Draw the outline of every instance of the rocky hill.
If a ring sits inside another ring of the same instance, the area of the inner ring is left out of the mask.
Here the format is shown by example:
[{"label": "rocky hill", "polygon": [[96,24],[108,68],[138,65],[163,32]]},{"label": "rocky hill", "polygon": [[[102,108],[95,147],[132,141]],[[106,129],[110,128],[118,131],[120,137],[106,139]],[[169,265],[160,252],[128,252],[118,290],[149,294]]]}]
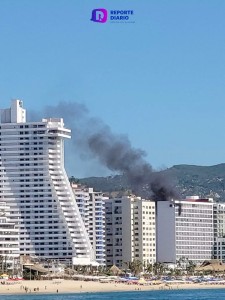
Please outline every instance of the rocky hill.
[{"label": "rocky hill", "polygon": [[[183,198],[184,197],[190,195],[198,195],[202,197],[212,197],[218,201],[225,201],[225,163],[213,166],[178,165],[172,167],[162,171],[169,177],[176,187]],[[121,175],[114,175],[116,176],[100,177],[93,177],[78,179],[80,183],[85,184],[90,187],[92,187],[97,191],[101,191],[110,195],[108,196],[122,195],[131,193],[132,189],[132,185],[131,187],[126,180],[125,176]]]}]

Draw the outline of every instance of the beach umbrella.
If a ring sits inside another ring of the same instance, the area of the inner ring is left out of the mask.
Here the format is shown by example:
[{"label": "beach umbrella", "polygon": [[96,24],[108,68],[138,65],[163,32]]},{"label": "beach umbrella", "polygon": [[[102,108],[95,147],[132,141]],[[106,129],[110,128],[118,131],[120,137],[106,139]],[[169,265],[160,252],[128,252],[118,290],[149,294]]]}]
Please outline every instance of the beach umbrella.
[{"label": "beach umbrella", "polygon": [[138,284],[142,285],[147,284],[147,282],[144,278],[140,278],[138,281]]}]

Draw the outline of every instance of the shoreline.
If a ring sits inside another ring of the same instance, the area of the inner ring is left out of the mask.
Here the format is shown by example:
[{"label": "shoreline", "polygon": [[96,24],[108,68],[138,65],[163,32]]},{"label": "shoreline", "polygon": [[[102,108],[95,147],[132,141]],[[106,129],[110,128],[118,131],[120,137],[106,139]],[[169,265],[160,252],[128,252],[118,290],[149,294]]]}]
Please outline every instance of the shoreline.
[{"label": "shoreline", "polygon": [[91,293],[114,292],[129,292],[152,291],[166,290],[205,289],[225,289],[225,285],[218,284],[198,283],[191,283],[173,284],[163,283],[155,285],[130,285],[123,283],[103,283],[92,281],[85,281],[63,280],[59,281],[47,280],[22,280],[24,281],[7,284],[0,284],[0,295],[33,295],[37,294],[41,295],[48,294],[62,294]]}]

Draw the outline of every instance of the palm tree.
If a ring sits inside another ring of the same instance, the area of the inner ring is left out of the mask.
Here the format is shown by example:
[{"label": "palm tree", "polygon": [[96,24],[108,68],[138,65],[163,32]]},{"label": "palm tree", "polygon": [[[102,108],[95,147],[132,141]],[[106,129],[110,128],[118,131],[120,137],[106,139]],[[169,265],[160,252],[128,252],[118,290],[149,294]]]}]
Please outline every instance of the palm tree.
[{"label": "palm tree", "polygon": [[152,263],[148,263],[146,269],[146,270],[148,273],[152,273],[153,271],[153,264]]},{"label": "palm tree", "polygon": [[187,258],[188,262],[187,260],[188,263],[186,267],[186,270],[188,274],[194,275],[194,272],[196,267],[196,263],[195,263],[192,261],[188,259]]},{"label": "palm tree", "polygon": [[175,276],[181,276],[182,274],[182,270],[178,268],[175,268],[174,273]]},{"label": "palm tree", "polygon": [[179,272],[177,271],[177,275],[181,275],[187,271],[188,259],[189,258],[184,257],[180,257],[176,262],[176,270],[180,270],[179,271]]},{"label": "palm tree", "polygon": [[7,258],[7,256],[0,255],[0,267],[1,273],[5,273],[8,272],[9,265],[7,261],[8,256]]},{"label": "palm tree", "polygon": [[153,273],[156,275],[162,275],[164,273],[165,269],[165,267],[163,263],[159,262],[155,262],[153,266]]},{"label": "palm tree", "polygon": [[175,269],[173,268],[168,268],[168,275],[173,276],[175,273]]},{"label": "palm tree", "polygon": [[97,273],[103,275],[101,274],[106,274],[109,270],[110,269],[105,266],[101,265],[99,267],[98,265]]},{"label": "palm tree", "polygon": [[134,260],[131,262],[125,262],[125,263],[127,266],[135,276],[139,274],[143,269],[143,265],[141,261],[139,260]]}]

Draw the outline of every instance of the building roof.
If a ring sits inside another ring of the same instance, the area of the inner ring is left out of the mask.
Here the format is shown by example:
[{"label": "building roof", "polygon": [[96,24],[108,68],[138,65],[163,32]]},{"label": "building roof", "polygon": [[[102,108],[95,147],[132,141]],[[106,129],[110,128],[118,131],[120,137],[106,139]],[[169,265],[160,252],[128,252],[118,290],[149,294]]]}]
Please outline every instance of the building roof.
[{"label": "building roof", "polygon": [[124,272],[122,271],[115,265],[114,265],[110,268],[110,272],[116,275],[116,274],[119,275],[117,274],[121,274]]},{"label": "building roof", "polygon": [[29,264],[30,265],[23,265],[23,267],[30,270],[30,269],[36,271],[40,272],[41,273],[48,273],[48,270],[47,270],[43,267],[39,265],[35,265],[37,264],[33,265]]},{"label": "building roof", "polygon": [[207,260],[203,262],[201,266],[195,268],[197,269],[194,270],[199,271],[206,271],[221,272],[225,271],[225,264],[224,264],[220,261],[215,259],[213,260]]}]

